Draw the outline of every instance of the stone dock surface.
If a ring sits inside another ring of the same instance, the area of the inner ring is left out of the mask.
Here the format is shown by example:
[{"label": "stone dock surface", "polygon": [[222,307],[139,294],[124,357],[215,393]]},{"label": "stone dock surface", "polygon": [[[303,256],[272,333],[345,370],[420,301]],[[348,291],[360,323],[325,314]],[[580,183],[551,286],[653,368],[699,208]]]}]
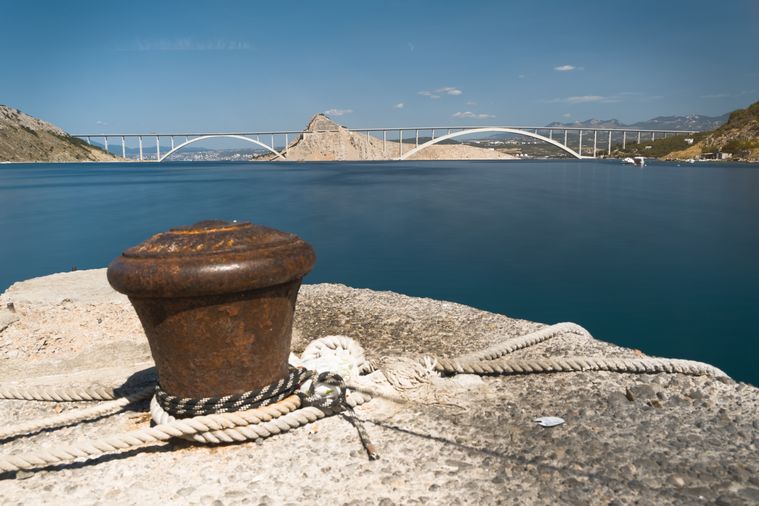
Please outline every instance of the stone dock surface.
[{"label": "stone dock surface", "polygon": [[[404,391],[405,403],[377,398],[356,410],[382,455],[379,461],[368,461],[352,425],[337,415],[265,440],[231,445],[206,446],[174,441],[34,471],[0,474],[0,504],[17,504],[293,504],[753,504],[759,503],[759,389],[743,383],[673,374],[626,374],[592,371],[499,377],[455,376]],[[108,287],[104,269],[51,275],[17,283],[0,296],[0,385],[117,385],[135,371],[152,367],[149,349],[138,320],[127,299]],[[296,312],[292,351],[299,354],[310,340],[327,335],[345,335],[360,341],[371,361],[381,365],[384,357],[457,356],[539,329],[543,324],[519,320],[457,304],[329,284],[303,285]],[[42,447],[133,430],[150,424],[146,401],[137,408],[91,422],[0,441],[0,454],[20,454]],[[513,357],[575,356],[638,357],[641,353],[584,336],[567,333],[535,346],[514,352]],[[0,400],[0,427],[93,404],[61,403]],[[546,429],[533,422],[537,416],[561,416],[567,423]]]}]

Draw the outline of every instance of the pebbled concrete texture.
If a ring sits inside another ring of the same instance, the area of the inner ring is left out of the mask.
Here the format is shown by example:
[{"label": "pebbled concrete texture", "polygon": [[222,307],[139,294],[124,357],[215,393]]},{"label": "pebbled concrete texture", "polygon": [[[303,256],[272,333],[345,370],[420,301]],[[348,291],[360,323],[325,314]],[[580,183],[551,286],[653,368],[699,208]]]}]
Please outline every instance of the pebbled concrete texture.
[{"label": "pebbled concrete texture", "polygon": [[[467,375],[437,380],[423,389],[402,392],[408,402],[375,399],[356,410],[381,453],[380,461],[368,462],[353,427],[338,415],[266,440],[233,445],[203,446],[177,441],[30,472],[0,474],[0,504],[133,504],[148,501],[170,504],[593,504],[759,504],[759,390],[751,385],[700,377],[585,372],[484,378]],[[53,275],[15,284],[0,296],[1,322],[8,322],[0,332],[0,384],[51,385],[119,384],[133,371],[151,367],[149,352],[137,320],[126,299],[109,289],[103,269]],[[456,356],[538,329],[542,324],[509,318],[452,303],[326,284],[303,286],[296,314],[293,349],[298,354],[311,339],[338,333],[358,339],[372,362],[382,365],[384,356]],[[149,424],[145,403],[127,411],[88,423],[0,441],[0,454],[17,454],[39,447],[130,430]],[[522,357],[575,355],[636,356],[640,353],[576,334],[566,334],[513,354]],[[3,426],[92,404],[88,403],[49,403],[0,400],[0,422]],[[567,423],[553,428],[541,428],[532,420],[538,416],[561,416]]]}]

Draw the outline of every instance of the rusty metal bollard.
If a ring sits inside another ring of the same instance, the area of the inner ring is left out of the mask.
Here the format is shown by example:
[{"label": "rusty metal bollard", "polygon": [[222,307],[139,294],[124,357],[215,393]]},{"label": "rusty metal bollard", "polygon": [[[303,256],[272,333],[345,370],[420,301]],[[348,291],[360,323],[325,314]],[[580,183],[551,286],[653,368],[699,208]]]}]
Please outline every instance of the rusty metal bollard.
[{"label": "rusty metal bollard", "polygon": [[315,254],[311,246],[295,235],[247,222],[203,221],[190,226],[174,228],[153,236],[139,245],[129,248],[108,267],[108,279],[113,288],[128,296],[138,315],[148,339],[162,389],[171,395],[196,398],[237,394],[263,387],[287,375],[293,317],[297,295],[302,279],[313,267]]}]

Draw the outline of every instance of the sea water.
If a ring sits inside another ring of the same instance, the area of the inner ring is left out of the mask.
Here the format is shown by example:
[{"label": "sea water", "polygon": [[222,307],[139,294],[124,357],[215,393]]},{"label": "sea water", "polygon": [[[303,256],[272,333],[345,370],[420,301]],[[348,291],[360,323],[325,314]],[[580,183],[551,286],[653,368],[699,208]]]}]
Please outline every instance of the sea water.
[{"label": "sea water", "polygon": [[319,258],[306,283],[329,282],[453,301],[515,317],[544,322],[573,321],[587,328],[595,337],[655,355],[703,360],[716,365],[738,379],[759,385],[759,167],[735,164],[682,164],[653,162],[642,168],[602,160],[553,161],[457,161],[302,163],[203,163],[13,164],[0,166],[0,291],[16,281],[60,271],[104,267],[123,250],[166,228],[206,219],[247,220],[296,233],[313,244]]}]

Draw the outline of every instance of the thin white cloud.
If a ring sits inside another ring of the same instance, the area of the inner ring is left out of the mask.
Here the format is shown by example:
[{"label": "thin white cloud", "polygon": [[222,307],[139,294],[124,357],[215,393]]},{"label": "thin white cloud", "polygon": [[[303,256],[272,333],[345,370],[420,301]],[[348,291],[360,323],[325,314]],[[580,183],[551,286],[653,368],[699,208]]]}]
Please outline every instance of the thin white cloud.
[{"label": "thin white cloud", "polygon": [[135,49],[139,51],[249,51],[253,49],[252,45],[247,41],[223,39],[201,40],[195,40],[189,37],[184,38],[164,39],[141,39],[137,41]]},{"label": "thin white cloud", "polygon": [[469,111],[462,112],[456,112],[451,116],[455,118],[466,119],[482,119],[495,118],[495,116],[490,114],[480,113],[476,113]]},{"label": "thin white cloud", "polygon": [[468,101],[467,100],[466,105],[472,106],[476,106],[478,104],[474,101]]},{"label": "thin white cloud", "polygon": [[518,77],[518,79],[524,79],[526,77],[525,74],[520,74],[516,77]]},{"label": "thin white cloud", "polygon": [[427,90],[419,91],[418,94],[419,95],[428,97],[432,99],[439,99],[442,95],[446,95],[457,96],[463,94],[463,91],[458,88],[454,87],[446,86],[431,91]]},{"label": "thin white cloud", "polygon": [[401,102],[393,105],[393,108],[396,109],[403,109],[405,106],[406,105],[402,102]]},{"label": "thin white cloud", "polygon": [[455,96],[461,95],[463,92],[459,89],[455,87],[444,87],[434,91],[441,93],[442,93]]},{"label": "thin white cloud", "polygon": [[570,118],[572,116],[571,113],[565,113],[561,116],[565,118]]},{"label": "thin white cloud", "polygon": [[108,124],[109,123],[99,120],[98,119],[95,123],[100,126],[107,126]]},{"label": "thin white cloud", "polygon": [[573,96],[560,98],[544,99],[539,101],[542,103],[563,103],[568,104],[599,103],[616,103],[621,101],[619,96],[583,95],[581,96]]},{"label": "thin white cloud", "polygon": [[730,94],[726,93],[712,93],[714,94],[709,94],[701,95],[700,98],[705,99],[713,99],[726,98],[731,96]]},{"label": "thin white cloud", "polygon": [[568,72],[573,71],[578,69],[578,67],[572,65],[566,64],[554,67],[555,72],[556,71],[563,72]]},{"label": "thin white cloud", "polygon": [[337,117],[352,113],[354,111],[351,109],[342,109],[332,108],[334,109],[330,109],[323,111],[323,115],[324,114],[328,116],[335,116]]}]

